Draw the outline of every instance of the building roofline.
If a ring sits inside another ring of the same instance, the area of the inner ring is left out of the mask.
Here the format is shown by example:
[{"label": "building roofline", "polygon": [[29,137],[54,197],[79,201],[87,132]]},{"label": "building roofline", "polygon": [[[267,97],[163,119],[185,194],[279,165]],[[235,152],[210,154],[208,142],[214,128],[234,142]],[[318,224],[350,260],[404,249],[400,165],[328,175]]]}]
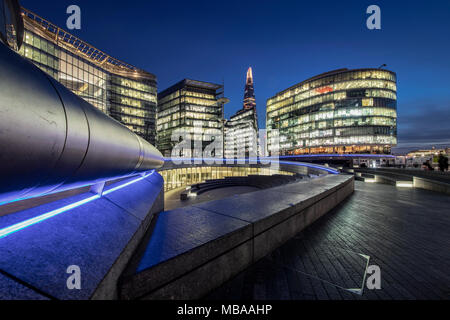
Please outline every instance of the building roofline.
[{"label": "building roofline", "polygon": [[202,81],[190,79],[189,79],[184,78],[186,79],[184,79],[165,89],[159,93],[158,94],[158,99],[160,99],[172,93],[182,87],[186,85],[187,85],[199,88],[213,90],[218,91],[216,90],[220,89],[224,87],[221,85],[209,82]]},{"label": "building roofline", "polygon": [[273,96],[267,99],[267,101],[274,98],[279,95],[296,88],[306,83],[314,81],[323,78],[337,74],[350,72],[359,71],[384,71],[389,72],[395,75],[396,75],[396,73],[392,71],[386,69],[370,68],[359,68],[355,69],[341,68],[342,69],[338,69],[322,73],[318,75],[309,78],[288,88],[281,91],[277,93]]},{"label": "building roofline", "polygon": [[25,25],[32,27],[32,30],[42,36],[51,41],[55,44],[86,60],[111,73],[116,75],[133,78],[142,78],[156,81],[156,76],[153,74],[117,59],[98,49],[68,32],[31,11],[23,7],[21,9]]},{"label": "building roofline", "polygon": [[223,87],[222,85],[216,84],[211,82],[207,82],[190,79],[185,79],[182,81],[184,81],[189,85],[204,88],[217,90]]}]

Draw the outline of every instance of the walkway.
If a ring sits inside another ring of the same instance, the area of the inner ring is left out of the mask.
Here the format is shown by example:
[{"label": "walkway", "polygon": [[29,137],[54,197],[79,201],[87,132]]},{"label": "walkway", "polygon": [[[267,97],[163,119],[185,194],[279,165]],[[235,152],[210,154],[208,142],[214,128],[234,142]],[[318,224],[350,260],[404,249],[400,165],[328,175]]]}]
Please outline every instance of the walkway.
[{"label": "walkway", "polygon": [[[303,231],[280,248],[210,294],[206,299],[254,299],[313,300],[320,299],[450,299],[450,196],[419,189],[403,189],[388,185],[356,182],[355,194],[340,206]],[[363,289],[364,277],[367,265],[378,265],[381,270],[381,290],[369,290],[365,287],[361,296],[346,289]]]}]

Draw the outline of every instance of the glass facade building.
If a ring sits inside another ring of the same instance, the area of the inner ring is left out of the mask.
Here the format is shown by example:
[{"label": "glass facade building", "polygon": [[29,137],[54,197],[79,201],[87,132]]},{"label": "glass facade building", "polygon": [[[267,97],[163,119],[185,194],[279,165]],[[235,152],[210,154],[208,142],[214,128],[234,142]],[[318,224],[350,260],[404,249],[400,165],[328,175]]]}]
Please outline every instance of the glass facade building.
[{"label": "glass facade building", "polygon": [[183,130],[191,135],[193,150],[195,141],[199,141],[202,145],[202,150],[212,142],[204,135],[216,136],[219,129],[221,133],[221,139],[223,139],[223,98],[223,86],[211,83],[193,80],[185,79],[158,94],[157,123],[157,147],[162,154],[166,157],[170,157],[174,146],[177,142],[172,140],[173,131],[178,129]]},{"label": "glass facade building", "polygon": [[248,167],[239,167],[215,166],[213,167],[194,167],[171,169],[158,171],[164,179],[164,189],[166,192],[172,190],[192,185],[193,184],[205,182],[207,180],[225,179],[227,177],[245,177],[251,175],[264,175],[268,176],[275,175],[284,175],[293,176],[295,173],[268,168]]},{"label": "glass facade building", "polygon": [[242,109],[225,122],[224,130],[225,142],[225,158],[244,158],[255,157],[259,155],[258,142],[258,131],[256,113],[256,108],[249,109]]},{"label": "glass facade building", "polygon": [[115,59],[106,54],[26,9],[22,8],[25,29],[23,45],[18,52],[73,92],[105,113],[114,118],[151,143],[155,145],[156,127],[157,81],[154,75]]},{"label": "glass facade building", "polygon": [[[285,155],[343,153],[366,153],[387,154],[391,153],[391,148],[397,144],[397,98],[396,73],[387,70],[377,69],[340,69],[319,75],[302,82],[279,93],[267,100],[266,117],[268,152],[272,149],[271,143],[279,139],[280,154]],[[274,136],[274,129],[279,130],[279,137]]]}]

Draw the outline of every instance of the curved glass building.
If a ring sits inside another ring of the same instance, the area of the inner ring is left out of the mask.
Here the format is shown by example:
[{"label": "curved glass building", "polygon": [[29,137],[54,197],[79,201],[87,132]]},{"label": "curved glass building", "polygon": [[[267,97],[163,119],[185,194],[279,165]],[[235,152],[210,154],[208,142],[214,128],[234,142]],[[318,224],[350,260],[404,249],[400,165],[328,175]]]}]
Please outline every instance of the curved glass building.
[{"label": "curved glass building", "polygon": [[275,150],[274,144],[279,140],[280,155],[348,153],[390,154],[392,146],[397,145],[397,117],[396,74],[388,70],[374,69],[340,69],[318,75],[291,87],[279,93],[267,100],[267,110],[266,125],[268,137],[268,151]]}]

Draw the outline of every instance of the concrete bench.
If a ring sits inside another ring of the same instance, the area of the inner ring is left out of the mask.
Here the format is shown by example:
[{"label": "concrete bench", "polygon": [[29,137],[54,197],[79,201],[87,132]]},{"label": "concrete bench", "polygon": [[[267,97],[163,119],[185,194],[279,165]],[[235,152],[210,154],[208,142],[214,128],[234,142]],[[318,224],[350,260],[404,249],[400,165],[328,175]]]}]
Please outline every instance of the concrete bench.
[{"label": "concrete bench", "polygon": [[192,186],[188,189],[180,194],[180,200],[187,200],[191,195],[196,196],[209,191],[217,189],[226,187],[239,186],[252,186],[260,189],[264,189],[273,187],[293,182],[302,178],[298,176],[277,175],[267,176],[254,175],[250,175],[245,177],[227,177],[223,179],[211,180],[207,180],[203,183],[196,184]]},{"label": "concrete bench", "polygon": [[379,170],[362,169],[358,169],[355,173],[355,179],[361,181],[368,182],[379,183],[397,186],[402,187],[413,187],[413,178],[410,176],[402,174],[397,174]]},{"label": "concrete bench", "polygon": [[439,181],[427,179],[419,177],[414,177],[413,182],[414,187],[433,191],[443,193],[449,195],[450,195],[450,183],[447,183]]},{"label": "concrete bench", "polygon": [[155,221],[149,240],[139,249],[120,282],[120,298],[125,299],[193,299],[200,298],[266,255],[335,207],[354,191],[354,177],[347,175],[330,175],[313,180],[302,181],[264,190],[200,204],[161,213]]},{"label": "concrete bench", "polygon": [[376,174],[375,177],[375,182],[397,186],[405,186],[407,185],[412,187],[413,183],[413,179],[410,177],[404,177],[392,176],[380,174]]}]

